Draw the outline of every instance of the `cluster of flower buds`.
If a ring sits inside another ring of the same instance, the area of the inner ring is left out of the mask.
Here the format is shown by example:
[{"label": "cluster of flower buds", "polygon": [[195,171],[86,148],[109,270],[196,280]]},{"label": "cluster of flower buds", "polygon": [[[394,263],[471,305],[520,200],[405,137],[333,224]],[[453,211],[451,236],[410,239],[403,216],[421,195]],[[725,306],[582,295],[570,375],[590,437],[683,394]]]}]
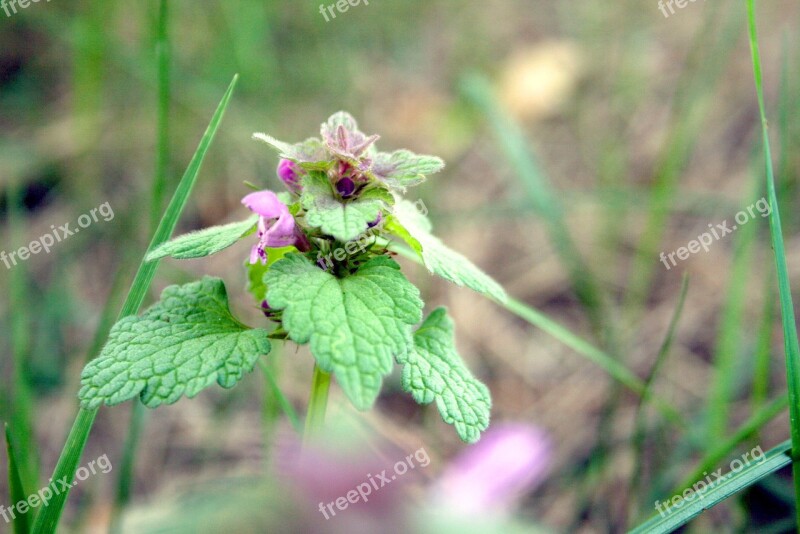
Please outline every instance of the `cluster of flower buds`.
[{"label": "cluster of flower buds", "polygon": [[[361,133],[354,118],[346,112],[338,112],[321,125],[320,138],[310,138],[300,143],[290,144],[279,141],[265,134],[254,134],[255,138],[266,142],[278,150],[281,156],[277,169],[277,175],[291,193],[299,196],[303,195],[303,179],[311,172],[325,173],[331,185],[331,192],[343,203],[355,201],[368,189],[379,188],[387,192],[403,192],[406,187],[420,183],[428,175],[439,171],[445,164],[437,157],[416,155],[404,149],[390,153],[378,152],[375,144],[380,136]],[[259,215],[258,231],[259,243],[252,248],[251,262],[266,261],[266,248],[292,245],[303,251],[309,250],[310,245],[302,229],[291,215],[287,206],[272,191],[263,191],[247,195],[243,200],[244,205]],[[375,220],[368,223],[368,229],[377,226],[383,219],[384,213],[379,212]]]}]

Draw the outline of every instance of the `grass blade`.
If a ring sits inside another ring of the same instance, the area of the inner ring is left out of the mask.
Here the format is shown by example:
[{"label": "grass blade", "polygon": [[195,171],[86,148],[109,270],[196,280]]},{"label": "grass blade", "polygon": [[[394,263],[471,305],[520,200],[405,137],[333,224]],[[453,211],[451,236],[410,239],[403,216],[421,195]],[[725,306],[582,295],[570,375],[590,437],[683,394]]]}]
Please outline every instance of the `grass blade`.
[{"label": "grass blade", "polygon": [[[13,504],[27,499],[28,493],[24,488],[17,460],[17,455],[13,445],[13,440],[9,426],[5,423],[5,435],[8,460],[9,493]],[[30,531],[30,523],[31,513],[21,514],[17,513],[16,517],[13,521],[13,526],[15,534],[28,534]]]},{"label": "grass blade", "polygon": [[[151,232],[157,233],[162,211],[164,192],[167,186],[168,165],[170,160],[169,145],[169,116],[171,92],[170,79],[170,64],[171,46],[168,28],[169,17],[168,0],[160,0],[156,25],[156,53],[158,94],[155,172],[152,187],[151,212]],[[134,475],[136,452],[146,417],[145,408],[140,402],[134,402],[127,436],[124,446],[111,522],[110,532],[116,532],[121,511],[129,499],[132,489]]]},{"label": "grass blade", "polygon": [[754,435],[761,428],[773,419],[786,408],[789,398],[785,395],[774,400],[756,412],[746,421],[739,428],[732,436],[715,447],[699,462],[698,466],[691,475],[687,477],[678,487],[682,490],[701,478],[703,473],[711,469],[734,451],[737,446]]},{"label": "grass blade", "polygon": [[[733,264],[721,316],[714,357],[713,374],[707,404],[707,438],[710,443],[718,442],[726,437],[729,426],[729,413],[737,382],[737,373],[741,359],[741,348],[743,344],[743,326],[747,301],[747,282],[751,277],[750,272],[759,227],[756,223],[742,226],[734,237]],[[761,191],[759,180],[755,190]]]},{"label": "grass blade", "polygon": [[569,273],[576,296],[586,308],[596,330],[602,333],[604,324],[602,309],[603,305],[602,296],[595,280],[573,241],[565,221],[559,194],[552,187],[549,180],[529,149],[525,136],[518,125],[502,110],[496,99],[488,82],[482,77],[475,76],[466,79],[463,85],[465,92],[488,119],[504,153],[516,172],[536,213],[541,217],[547,225],[551,243]]},{"label": "grass blade", "polygon": [[[706,117],[717,98],[713,91],[727,63],[727,59],[739,39],[741,24],[741,16],[738,9],[732,8],[724,23],[719,22],[724,18],[717,10],[724,9],[721,2],[708,17],[703,27],[698,31],[696,40],[692,43],[689,62],[695,64],[694,72],[687,70],[685,76],[679,83],[669,136],[654,170],[652,190],[648,203],[650,208],[631,268],[631,276],[624,306],[628,316],[634,318],[640,313],[642,304],[650,290],[655,271],[658,267],[658,248],[667,226],[669,209],[675,202],[680,178],[688,163],[699,138],[706,128]],[[714,29],[722,27],[720,36],[714,40]]]},{"label": "grass blade", "polygon": [[156,55],[158,83],[158,93],[156,157],[151,209],[151,222],[152,232],[156,229],[161,217],[164,193],[167,185],[168,167],[170,158],[169,129],[169,116],[171,92],[169,67],[171,54],[171,45],[168,30],[168,0],[160,0],[156,31]]},{"label": "grass blade", "polygon": [[749,465],[737,473],[732,474],[722,482],[713,486],[703,494],[703,498],[685,502],[681,508],[663,516],[657,515],[629,532],[632,534],[663,534],[672,532],[679,528],[704,511],[713,507],[741,490],[750,486],[791,463],[790,451],[791,447],[788,441],[766,452],[764,461]]},{"label": "grass blade", "polygon": [[645,391],[638,404],[635,419],[635,429],[633,438],[635,455],[634,469],[631,480],[632,495],[641,495],[640,489],[644,467],[644,456],[646,440],[646,426],[647,418],[645,417],[644,400],[650,393],[651,388],[657,374],[665,362],[670,350],[678,323],[682,314],[688,289],[688,275],[684,274],[677,303],[668,327],[667,332],[658,352],[652,368],[645,381]]},{"label": "grass blade", "polygon": [[[502,306],[530,324],[546,332],[577,352],[582,356],[600,367],[615,380],[646,399],[650,399],[666,419],[682,428],[686,426],[683,416],[668,403],[650,394],[647,390],[645,382],[619,361],[582,338],[572,333],[569,329],[547,317],[539,311],[513,298],[509,298]],[[406,247],[385,242],[386,246],[392,251],[419,264],[421,261],[418,255]]]},{"label": "grass blade", "polygon": [[[778,281],[781,315],[784,338],[790,418],[793,465],[793,475],[796,500],[796,504],[800,504],[800,464],[798,456],[800,452],[800,353],[793,305],[776,191],[763,91],[763,81],[758,42],[754,0],[746,0],[747,5],[748,27],[754,78],[759,110],[767,181],[767,192],[771,209],[769,220]],[[796,505],[797,521],[800,526],[800,506]]]},{"label": "grass blade", "polygon": [[[12,362],[8,388],[3,392],[5,408],[9,412],[4,415],[14,430],[12,441],[14,448],[21,453],[16,459],[17,466],[24,488],[31,490],[38,486],[39,464],[36,445],[34,416],[35,406],[29,378],[26,367],[32,353],[32,347],[30,334],[35,312],[32,308],[29,295],[31,281],[25,262],[10,270],[8,278],[8,292],[11,312],[9,316],[10,336]],[[19,213],[22,202],[21,188],[11,188],[8,205],[8,217],[9,237],[11,242],[23,242],[23,222]]]},{"label": "grass blade", "polygon": [[[161,243],[169,239],[187,202],[198,176],[200,168],[223,117],[238,79],[238,74],[233,79],[225,94],[220,102],[196,151],[174,194],[143,258],[118,318],[123,318],[138,312],[153,279],[159,262],[145,262],[144,259],[148,253]],[[88,410],[80,409],[68,437],[56,467],[53,479],[58,480],[65,477],[69,480],[73,479],[97,412],[97,410]],[[52,501],[37,514],[33,528],[33,534],[50,534],[55,532],[69,492],[64,492],[54,497]]]}]

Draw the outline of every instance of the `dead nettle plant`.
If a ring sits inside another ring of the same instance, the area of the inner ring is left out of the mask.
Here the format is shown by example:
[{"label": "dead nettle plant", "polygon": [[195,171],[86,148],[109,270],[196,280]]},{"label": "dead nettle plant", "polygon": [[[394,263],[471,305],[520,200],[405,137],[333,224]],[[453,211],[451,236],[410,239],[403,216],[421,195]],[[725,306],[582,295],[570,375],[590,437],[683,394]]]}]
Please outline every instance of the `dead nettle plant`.
[{"label": "dead nettle plant", "polygon": [[[356,409],[369,410],[381,391],[383,380],[397,364],[402,366],[402,387],[420,404],[436,402],[439,412],[465,442],[476,442],[489,424],[491,402],[489,390],[469,372],[455,348],[453,322],[445,308],[437,308],[424,318],[420,291],[404,276],[389,247],[395,237],[405,242],[432,273],[503,303],[507,299],[504,289],[461,255],[450,249],[431,233],[431,224],[412,201],[402,198],[405,191],[445,167],[441,158],[404,151],[379,152],[375,145],[379,137],[362,133],[352,115],[339,111],[321,125],[321,136],[290,145],[265,134],[253,135],[278,151],[281,159],[276,172],[288,190],[279,192],[264,190],[249,192],[241,202],[252,214],[242,221],[186,234],[153,248],[146,260],[199,258],[220,252],[244,238],[254,242],[247,262],[248,289],[268,321],[260,328],[247,327],[230,312],[225,282],[214,276],[163,290],[160,300],[142,314],[129,316],[116,323],[101,354],[84,368],[79,396],[85,411],[138,398],[149,408],[177,402],[183,395],[191,398],[215,382],[226,389],[235,386],[278,341],[308,345],[315,361],[305,435],[317,435],[324,418],[331,375]],[[331,254],[345,248],[349,254]],[[363,236],[372,229],[368,242]]]}]

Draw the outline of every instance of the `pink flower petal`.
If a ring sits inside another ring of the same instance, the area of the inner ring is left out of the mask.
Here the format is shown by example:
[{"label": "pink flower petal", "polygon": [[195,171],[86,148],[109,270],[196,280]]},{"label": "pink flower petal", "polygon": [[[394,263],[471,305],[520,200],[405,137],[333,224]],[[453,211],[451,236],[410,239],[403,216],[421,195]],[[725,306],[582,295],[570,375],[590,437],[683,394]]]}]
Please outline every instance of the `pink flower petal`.
[{"label": "pink flower petal", "polygon": [[283,214],[289,215],[288,207],[281,203],[278,199],[275,193],[271,191],[266,190],[248,194],[242,199],[242,203],[250,210],[267,219],[275,219],[280,218]]},{"label": "pink flower petal", "polygon": [[480,514],[506,511],[518,497],[538,485],[546,475],[550,461],[551,447],[546,435],[536,427],[520,424],[508,424],[491,428],[477,444],[469,448],[454,461],[443,474],[435,489],[437,498],[447,507],[460,513],[471,514]]}]

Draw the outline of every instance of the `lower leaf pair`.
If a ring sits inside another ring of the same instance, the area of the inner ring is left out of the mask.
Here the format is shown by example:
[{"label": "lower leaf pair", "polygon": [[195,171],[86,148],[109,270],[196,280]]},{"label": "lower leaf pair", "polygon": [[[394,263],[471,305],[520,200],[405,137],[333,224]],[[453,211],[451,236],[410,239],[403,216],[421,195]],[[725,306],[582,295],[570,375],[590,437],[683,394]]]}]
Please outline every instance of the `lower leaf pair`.
[{"label": "lower leaf pair", "polygon": [[[384,377],[392,371],[394,360],[403,365],[402,386],[421,404],[436,402],[444,421],[454,425],[462,440],[474,443],[488,426],[491,403],[488,389],[472,376],[455,350],[453,324],[443,307],[435,310],[412,335],[412,327],[422,319],[423,304],[418,291],[399,270],[398,264],[386,256],[376,256],[342,279],[320,269],[303,255],[291,252],[268,268],[264,277],[270,309],[283,311],[282,324],[290,339],[300,344],[308,343],[320,369],[333,373],[345,394],[358,409],[367,410],[375,403]],[[224,284],[221,279],[207,277],[195,283],[165,288],[161,300],[139,317],[128,317],[115,325],[103,353],[84,368],[79,396],[85,408],[114,405],[139,396],[148,407],[174,403],[183,395],[191,398],[216,381],[223,387],[233,387],[271,348],[267,330],[247,328],[231,314]]]}]

